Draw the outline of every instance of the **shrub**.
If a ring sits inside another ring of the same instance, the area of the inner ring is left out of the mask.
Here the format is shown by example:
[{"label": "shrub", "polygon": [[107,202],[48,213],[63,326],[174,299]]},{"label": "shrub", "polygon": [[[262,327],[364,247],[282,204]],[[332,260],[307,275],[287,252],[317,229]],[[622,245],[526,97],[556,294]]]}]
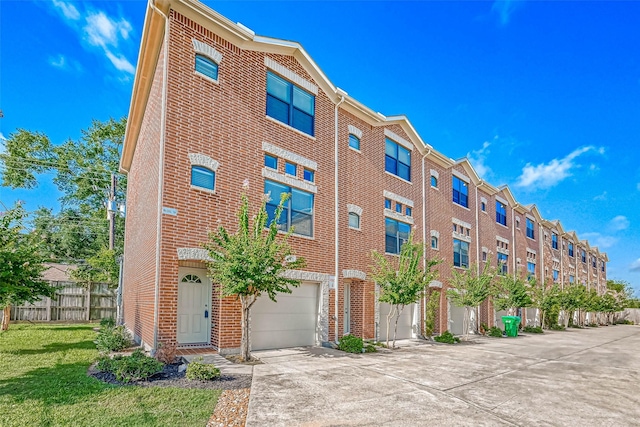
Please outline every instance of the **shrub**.
[{"label": "shrub", "polygon": [[365,353],[370,353],[377,352],[376,346],[370,343],[367,343],[364,347]]},{"label": "shrub", "polygon": [[433,291],[429,297],[426,307],[425,322],[425,333],[426,337],[431,338],[435,329],[437,313],[439,305],[440,293],[439,291]]},{"label": "shrub", "polygon": [[615,324],[619,324],[634,325],[634,322],[630,320],[626,319],[618,319],[613,323]]},{"label": "shrub", "polygon": [[493,337],[502,337],[503,335],[503,333],[501,329],[495,326],[494,326],[489,329],[488,336]]},{"label": "shrub", "polygon": [[105,328],[115,328],[116,324],[115,323],[115,319],[112,317],[108,317],[100,320],[100,327],[104,329]]},{"label": "shrub", "polygon": [[487,334],[489,332],[489,328],[487,324],[485,323],[481,323],[480,326],[479,331],[483,336]]},{"label": "shrub", "polygon": [[458,343],[460,340],[459,338],[454,336],[452,333],[447,330],[446,330],[439,336],[433,337],[436,342],[452,344]]},{"label": "shrub", "polygon": [[131,337],[127,330],[122,325],[114,328],[105,328],[101,329],[95,342],[98,350],[103,353],[113,351],[119,351],[129,347],[132,345]]},{"label": "shrub", "polygon": [[362,353],[362,349],[364,348],[364,344],[362,338],[358,337],[349,334],[342,337],[339,342],[338,349],[346,352],[353,353]]},{"label": "shrub", "polygon": [[561,325],[556,323],[557,324],[552,324],[550,327],[551,330],[561,331],[565,330],[565,327]]},{"label": "shrub", "polygon": [[208,364],[202,363],[202,358],[197,359],[188,364],[186,371],[186,375],[187,379],[192,380],[198,380],[205,381],[214,379],[220,377],[220,370],[212,364]]},{"label": "shrub", "polygon": [[118,381],[126,383],[133,381],[146,380],[157,373],[162,371],[164,365],[160,362],[151,357],[147,356],[138,348],[132,355],[128,356],[117,355],[112,358],[104,356],[98,360],[97,367],[100,371],[113,373]]},{"label": "shrub", "polygon": [[598,323],[589,323],[588,326],[591,327],[599,327]]},{"label": "shrub", "polygon": [[544,332],[543,331],[541,327],[537,327],[528,325],[523,328],[523,332],[530,333],[536,333],[540,334]]},{"label": "shrub", "polygon": [[176,359],[177,349],[175,343],[160,343],[156,352],[154,356],[157,360],[165,364],[170,364],[174,363]]}]

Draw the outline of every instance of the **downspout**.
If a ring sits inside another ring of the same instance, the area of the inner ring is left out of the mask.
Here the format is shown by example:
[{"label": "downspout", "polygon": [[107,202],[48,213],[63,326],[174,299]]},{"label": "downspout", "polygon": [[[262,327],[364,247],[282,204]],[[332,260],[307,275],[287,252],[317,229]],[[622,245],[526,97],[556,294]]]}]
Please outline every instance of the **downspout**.
[{"label": "downspout", "polygon": [[334,124],[335,128],[334,149],[334,183],[335,187],[334,198],[334,203],[335,207],[334,218],[335,245],[334,249],[335,253],[334,258],[334,284],[335,288],[334,299],[334,309],[335,341],[337,342],[339,338],[339,316],[338,312],[339,308],[338,300],[339,296],[339,216],[339,182],[339,148],[338,111],[339,107],[345,100],[344,96],[341,96],[341,100],[335,105],[335,120]]},{"label": "downspout", "polygon": [[[481,180],[478,185],[475,186],[475,231],[476,253],[476,265],[478,277],[480,274],[480,251],[479,228],[479,223],[478,200],[478,186],[483,185],[483,181]],[[476,317],[477,319],[476,324],[478,331],[481,323],[481,305],[476,306]]]},{"label": "downspout", "polygon": [[539,247],[540,259],[541,265],[539,270],[541,275],[541,281],[542,285],[546,290],[546,285],[545,281],[546,279],[545,275],[544,252],[544,246],[543,242],[544,236],[544,231],[543,227],[540,223],[539,226],[539,234],[538,232]]},{"label": "downspout", "polygon": [[515,208],[519,205],[515,204],[517,205],[513,207],[512,208],[511,235],[512,239],[511,240],[513,243],[512,247],[513,253],[512,259],[513,273],[513,278],[517,277],[517,270],[516,272],[517,266],[516,260],[517,254],[517,246],[515,238]]},{"label": "downspout", "polygon": [[158,173],[158,192],[156,246],[156,253],[154,305],[154,322],[153,351],[158,347],[159,302],[160,273],[161,251],[162,209],[163,178],[164,168],[164,159],[166,120],[167,92],[168,64],[168,51],[169,21],[168,17],[161,11],[155,7],[155,0],[150,0],[149,5],[153,10],[165,18],[164,51],[162,94],[161,108],[160,145]]},{"label": "downspout", "polygon": [[559,235],[560,239],[560,275],[561,289],[564,290],[564,258],[563,260],[564,253],[563,249],[564,245],[564,239],[562,235]]},{"label": "downspout", "polygon": [[[426,268],[426,255],[427,251],[426,228],[426,211],[427,207],[426,202],[426,188],[425,163],[425,159],[431,152],[431,148],[429,148],[427,153],[422,157],[422,227],[423,253],[423,272]],[[421,331],[423,325],[425,324],[426,320],[427,289],[425,289],[423,293],[422,314],[422,325],[418,325],[417,331]],[[430,285],[426,284],[427,288]]]}]

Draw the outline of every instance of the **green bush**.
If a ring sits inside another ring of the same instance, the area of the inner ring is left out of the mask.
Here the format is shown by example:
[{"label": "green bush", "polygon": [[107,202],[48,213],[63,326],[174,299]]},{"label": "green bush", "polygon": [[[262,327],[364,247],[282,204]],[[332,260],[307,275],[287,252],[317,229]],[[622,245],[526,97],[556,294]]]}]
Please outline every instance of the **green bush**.
[{"label": "green bush", "polygon": [[98,360],[97,367],[100,371],[113,373],[118,381],[126,383],[133,381],[145,380],[162,371],[164,365],[160,362],[151,357],[147,356],[139,349],[130,356],[115,355],[112,359],[105,355]]},{"label": "green bush", "polygon": [[447,330],[440,335],[433,338],[436,342],[452,344],[458,343],[461,340],[457,337],[456,337]]},{"label": "green bush", "polygon": [[192,380],[199,380],[203,381],[212,380],[220,376],[220,370],[212,364],[208,364],[202,363],[202,358],[199,358],[199,360],[195,360],[188,364],[186,374],[187,379]]},{"label": "green bush", "polygon": [[556,323],[554,325],[553,323],[550,327],[551,330],[562,331],[566,329],[564,326]]},{"label": "green bush", "polygon": [[493,337],[502,337],[503,335],[503,331],[499,328],[495,326],[494,326],[489,329],[488,336]]},{"label": "green bush", "polygon": [[342,337],[339,342],[338,349],[346,352],[353,353],[362,353],[363,347],[364,349],[364,344],[362,338],[358,337],[349,334]]},{"label": "green bush", "polygon": [[589,323],[588,326],[591,327],[599,327],[598,323]]},{"label": "green bush", "polygon": [[523,332],[530,333],[536,333],[540,334],[544,332],[543,331],[541,327],[537,327],[528,325],[523,328]]},{"label": "green bush", "polygon": [[626,319],[618,319],[613,323],[615,324],[619,324],[634,325],[634,322],[630,320]]},{"label": "green bush", "polygon": [[103,353],[114,351],[119,351],[129,347],[132,345],[131,337],[127,330],[122,325],[114,328],[109,328],[109,327],[101,329],[95,342],[98,350]]},{"label": "green bush", "polygon": [[430,295],[428,299],[426,307],[425,322],[425,337],[431,338],[435,329],[436,323],[436,319],[439,305],[440,293],[439,291],[433,291]]},{"label": "green bush", "polygon": [[377,352],[376,346],[374,344],[368,343],[364,346],[365,353],[370,353]]},{"label": "green bush", "polygon": [[112,317],[108,317],[100,320],[100,327],[104,329],[105,328],[115,328],[116,324],[115,323],[115,319]]}]

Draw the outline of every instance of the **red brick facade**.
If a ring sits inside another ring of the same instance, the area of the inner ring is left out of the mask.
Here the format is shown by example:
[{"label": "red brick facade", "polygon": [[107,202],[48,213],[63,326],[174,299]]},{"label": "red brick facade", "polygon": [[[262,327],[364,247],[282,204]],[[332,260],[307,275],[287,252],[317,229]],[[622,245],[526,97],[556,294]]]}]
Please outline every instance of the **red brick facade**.
[{"label": "red brick facade", "polygon": [[[267,146],[314,163],[313,237],[294,235],[289,240],[296,254],[307,259],[306,271],[319,277],[335,277],[334,288],[328,292],[325,339],[336,340],[344,333],[344,288],[350,286],[350,332],[365,338],[377,337],[375,285],[368,277],[372,251],[385,252],[385,217],[409,222],[417,240],[426,242],[426,256],[444,260],[438,267],[442,288],[437,332],[447,330],[451,321],[445,292],[453,261],[453,240],[457,235],[469,243],[469,264],[482,265],[484,251],[495,265],[497,250],[509,251],[509,273],[526,272],[528,253],[537,256],[536,276],[540,282],[551,275],[553,257],[561,258],[562,266],[575,265],[581,247],[597,259],[598,269],[576,267],[576,281],[602,286],[607,275],[598,268],[607,257],[573,236],[577,258],[569,259],[552,250],[544,234],[553,224],[540,218],[536,208],[518,205],[507,188],[496,188],[481,181],[467,160],[455,163],[421,141],[405,117],[381,117],[334,87],[299,46],[254,39],[253,35],[200,4],[196,12],[184,5],[197,3],[191,0],[162,1],[167,19],[149,8],[143,42],[122,164],[129,177],[124,273],[124,323],[150,348],[162,342],[177,342],[179,268],[205,268],[200,257],[179,255],[182,249],[198,249],[209,231],[221,225],[233,232],[243,184],[247,179],[250,202],[256,207],[263,196],[265,179],[264,157]],[[266,116],[266,76],[270,66],[287,75],[316,87],[313,137]],[[240,347],[240,305],[231,298],[221,299],[214,283],[212,287],[210,345],[222,350]],[[411,147],[411,182],[385,171],[385,139]],[[216,163],[214,192],[191,186],[192,155],[203,155]],[[194,71],[194,39],[219,53],[217,82]],[[468,183],[468,207],[452,203],[452,182],[454,175]],[[507,227],[496,223],[495,212],[497,199],[507,202]],[[493,311],[488,302],[479,309],[480,321],[493,325]],[[360,228],[349,227],[349,210],[360,212]],[[526,237],[526,217],[535,221],[535,239]],[[349,134],[359,133],[360,149],[349,147]],[[278,162],[277,176],[285,176],[284,160]],[[298,167],[297,176],[286,178],[303,181],[303,167]],[[396,215],[395,204],[403,202],[401,216]],[[393,201],[391,210],[385,210],[385,198]],[[437,236],[437,247],[431,248],[431,236]],[[564,240],[571,235],[558,231]],[[420,320],[417,331],[421,332],[424,325]]]}]

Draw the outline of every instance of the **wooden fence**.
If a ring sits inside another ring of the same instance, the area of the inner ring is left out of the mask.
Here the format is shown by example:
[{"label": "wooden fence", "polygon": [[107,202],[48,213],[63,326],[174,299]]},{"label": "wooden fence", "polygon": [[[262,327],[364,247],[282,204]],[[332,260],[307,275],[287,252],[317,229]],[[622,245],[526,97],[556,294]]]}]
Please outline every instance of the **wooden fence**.
[{"label": "wooden fence", "polygon": [[61,321],[75,322],[99,320],[103,318],[111,317],[115,319],[117,305],[116,290],[103,283],[93,284],[89,287],[72,282],[52,282],[52,285],[58,288],[54,297],[50,298],[45,298],[32,304],[11,307],[11,321],[27,321],[38,322]]}]

